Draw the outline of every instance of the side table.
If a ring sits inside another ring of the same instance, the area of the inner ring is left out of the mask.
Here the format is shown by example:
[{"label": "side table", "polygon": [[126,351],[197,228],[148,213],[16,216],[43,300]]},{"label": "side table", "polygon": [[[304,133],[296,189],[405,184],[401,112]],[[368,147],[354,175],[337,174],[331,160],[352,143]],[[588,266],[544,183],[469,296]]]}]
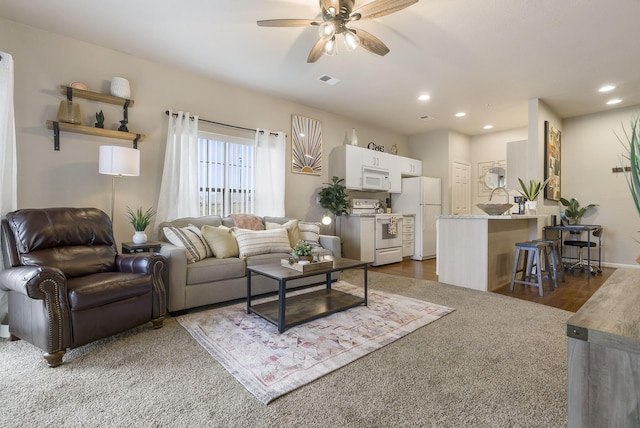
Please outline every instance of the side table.
[{"label": "side table", "polygon": [[122,254],[131,254],[143,252],[160,252],[161,246],[161,242],[157,241],[149,241],[143,244],[135,244],[132,242],[126,242],[122,243],[121,247],[122,251],[121,250]]}]

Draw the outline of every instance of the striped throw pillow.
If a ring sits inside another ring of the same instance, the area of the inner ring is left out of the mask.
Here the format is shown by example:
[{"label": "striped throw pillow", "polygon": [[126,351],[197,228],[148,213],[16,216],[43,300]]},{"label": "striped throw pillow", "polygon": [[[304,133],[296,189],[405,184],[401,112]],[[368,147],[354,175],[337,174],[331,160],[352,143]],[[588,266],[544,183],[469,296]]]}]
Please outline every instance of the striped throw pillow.
[{"label": "striped throw pillow", "polygon": [[255,231],[244,229],[235,229],[233,233],[237,242],[239,250],[239,256],[242,258],[260,254],[273,253],[277,252],[288,253],[292,251],[289,240],[287,230],[283,228],[276,229]]},{"label": "striped throw pillow", "polygon": [[320,247],[319,239],[320,231],[320,223],[310,222],[306,222],[300,221],[298,224],[300,232],[302,239],[310,243],[311,247]]},{"label": "striped throw pillow", "polygon": [[190,224],[189,226],[181,228],[175,227],[164,227],[163,230],[165,236],[173,245],[186,249],[187,263],[194,263],[196,262],[212,256],[212,252],[202,235],[200,230],[195,226]]}]

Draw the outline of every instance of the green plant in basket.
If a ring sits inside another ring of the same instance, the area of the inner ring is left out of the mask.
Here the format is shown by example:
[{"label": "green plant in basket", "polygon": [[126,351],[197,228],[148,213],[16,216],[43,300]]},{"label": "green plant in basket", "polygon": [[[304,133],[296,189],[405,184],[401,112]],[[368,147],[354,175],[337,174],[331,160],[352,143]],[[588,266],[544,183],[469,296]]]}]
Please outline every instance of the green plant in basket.
[{"label": "green plant in basket", "polygon": [[293,250],[293,254],[297,255],[298,256],[302,256],[307,257],[312,255],[312,248],[309,242],[308,242],[304,240],[301,240],[294,246]]},{"label": "green plant in basket", "polygon": [[144,231],[149,225],[153,217],[156,213],[152,207],[143,212],[140,206],[135,212],[129,207],[127,207],[128,217],[135,231]]}]

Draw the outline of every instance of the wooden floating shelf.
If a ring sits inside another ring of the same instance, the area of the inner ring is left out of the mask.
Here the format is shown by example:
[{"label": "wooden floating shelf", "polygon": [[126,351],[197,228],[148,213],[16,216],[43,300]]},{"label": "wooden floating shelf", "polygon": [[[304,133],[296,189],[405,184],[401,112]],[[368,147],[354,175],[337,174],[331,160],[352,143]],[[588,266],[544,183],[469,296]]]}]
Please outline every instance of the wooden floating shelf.
[{"label": "wooden floating shelf", "polygon": [[[111,130],[61,122],[57,122],[59,131],[63,131],[79,133],[96,136],[133,141],[134,143],[134,148],[137,148],[137,143],[141,141],[145,138],[145,134],[139,134],[114,130]],[[47,119],[46,123],[49,129],[53,129],[55,135],[54,121]],[[59,151],[59,147],[54,140],[54,149]]]},{"label": "wooden floating shelf", "polygon": [[[72,97],[75,97],[87,99],[95,101],[124,106],[128,99],[118,97],[95,92],[73,88],[70,88],[72,92]],[[61,92],[66,95],[69,87],[61,84],[60,88]],[[128,107],[131,108],[134,104],[133,100],[129,100]]]}]

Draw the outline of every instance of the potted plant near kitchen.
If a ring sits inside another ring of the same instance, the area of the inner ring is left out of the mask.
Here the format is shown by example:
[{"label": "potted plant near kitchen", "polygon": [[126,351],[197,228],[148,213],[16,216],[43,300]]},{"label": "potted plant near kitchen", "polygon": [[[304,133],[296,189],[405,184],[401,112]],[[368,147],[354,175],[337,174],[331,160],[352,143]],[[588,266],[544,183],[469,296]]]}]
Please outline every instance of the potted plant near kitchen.
[{"label": "potted plant near kitchen", "polygon": [[134,244],[144,244],[147,240],[147,236],[145,230],[149,225],[153,217],[156,213],[152,207],[143,212],[140,206],[135,212],[129,207],[127,207],[128,217],[135,231],[132,240]]},{"label": "potted plant near kitchen", "polygon": [[579,224],[580,220],[587,210],[599,206],[596,204],[590,204],[584,207],[581,207],[577,199],[571,197],[571,201],[564,198],[560,198],[560,202],[566,207],[567,207],[564,213],[562,213],[567,220],[570,225],[575,224]]},{"label": "potted plant near kitchen", "polygon": [[322,207],[328,210],[336,216],[340,216],[343,214],[348,214],[348,201],[346,191],[346,187],[341,183],[345,180],[333,175],[332,179],[332,183],[325,183],[329,185],[319,191],[319,202]]},{"label": "potted plant near kitchen", "polygon": [[542,192],[549,181],[549,178],[542,182],[536,182],[535,180],[531,179],[527,187],[521,178],[517,178],[522,188],[518,192],[526,198],[525,207],[528,212],[535,212],[537,208],[537,198],[541,192]]},{"label": "potted plant near kitchen", "polygon": [[313,260],[312,252],[312,248],[309,242],[304,240],[300,240],[293,248],[293,253],[297,258],[299,260],[305,260],[309,262]]}]

